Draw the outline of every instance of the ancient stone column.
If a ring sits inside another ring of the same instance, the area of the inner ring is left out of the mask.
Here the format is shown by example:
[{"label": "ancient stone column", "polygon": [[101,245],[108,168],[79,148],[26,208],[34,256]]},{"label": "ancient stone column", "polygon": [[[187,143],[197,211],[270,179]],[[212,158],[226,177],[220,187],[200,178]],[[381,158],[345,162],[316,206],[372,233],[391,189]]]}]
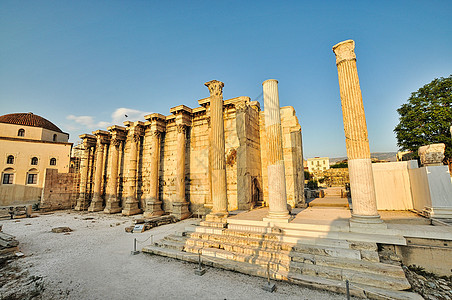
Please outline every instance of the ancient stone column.
[{"label": "ancient stone column", "polygon": [[166,128],[166,122],[165,124],[166,117],[162,115],[157,113],[153,113],[144,117],[149,121],[145,124],[148,125],[151,133],[151,157],[149,177],[149,192],[145,199],[145,208],[144,217],[161,216],[164,212],[162,209],[162,202],[159,198],[159,182],[160,160],[160,151],[162,134]]},{"label": "ancient stone column", "polygon": [[333,50],[336,56],[336,63],[338,71],[338,75],[343,116],[350,181],[353,209],[352,217],[351,221],[361,223],[380,223],[382,222],[377,211],[375,189],[371,162],[367,128],[363,103],[359,82],[356,64],[356,56],[354,52],[355,45],[353,40],[348,40],[334,45]]},{"label": "ancient stone column", "polygon": [[270,79],[263,82],[264,108],[265,124],[265,128],[267,140],[267,161],[268,183],[269,210],[268,219],[273,220],[287,221],[289,218],[289,213],[287,209],[286,183],[285,176],[285,170],[283,154],[282,135],[281,121],[278,88],[278,81],[274,79]]},{"label": "ancient stone column", "polygon": [[89,167],[89,156],[90,148],[92,145],[95,138],[90,135],[85,134],[80,136],[81,139],[83,139],[83,147],[81,160],[80,165],[80,178],[79,195],[76,202],[75,210],[79,211],[87,209],[87,187]]},{"label": "ancient stone column", "polygon": [[213,203],[212,213],[221,216],[227,216],[228,214],[227,189],[225,155],[224,119],[223,118],[223,97],[222,90],[224,86],[224,83],[216,80],[213,80],[205,83],[209,90],[210,94],[210,102],[211,142],[211,164],[212,188],[211,192]]},{"label": "ancient stone column", "polygon": [[106,192],[106,205],[104,211],[106,213],[112,214],[113,213],[117,213],[121,211],[121,209],[119,206],[119,201],[117,198],[118,164],[119,158],[119,148],[121,145],[121,141],[116,138],[112,139],[110,144],[111,158],[111,169],[109,178],[107,183]]},{"label": "ancient stone column", "polygon": [[99,211],[103,209],[103,200],[101,196],[102,180],[102,173],[104,164],[103,160],[104,156],[104,144],[102,144],[100,135],[97,137],[96,156],[96,161],[95,170],[93,196],[91,203],[87,211],[94,212]]},{"label": "ancient stone column", "polygon": [[132,125],[127,122],[130,126],[128,136],[130,147],[128,155],[128,159],[126,159],[127,181],[125,202],[123,205],[122,215],[132,215],[136,214],[141,213],[136,195],[137,181],[138,154],[138,152],[141,134],[141,128],[139,124],[132,123]]},{"label": "ancient stone column", "polygon": [[150,175],[149,195],[146,199],[146,210],[144,213],[144,217],[158,216],[162,215],[164,212],[161,207],[162,203],[159,199],[159,178],[160,148],[160,144],[161,132],[156,130],[151,133],[152,137],[151,143],[152,151],[150,168],[151,166]]}]

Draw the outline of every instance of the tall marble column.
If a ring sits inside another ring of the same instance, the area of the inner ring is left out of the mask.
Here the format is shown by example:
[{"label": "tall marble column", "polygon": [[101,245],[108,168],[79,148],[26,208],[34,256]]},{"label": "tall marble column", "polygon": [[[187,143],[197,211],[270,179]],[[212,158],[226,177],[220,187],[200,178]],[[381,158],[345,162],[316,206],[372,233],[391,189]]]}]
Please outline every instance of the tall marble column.
[{"label": "tall marble column", "polygon": [[278,81],[274,79],[270,79],[263,82],[264,107],[265,127],[267,142],[267,158],[268,186],[269,210],[268,219],[278,221],[288,221],[289,217],[289,213],[287,209],[287,203],[286,186],[282,139],[282,132],[280,110],[278,90]]},{"label": "tall marble column", "polygon": [[108,128],[111,133],[112,137],[110,143],[110,160],[111,164],[109,178],[107,183],[106,192],[106,204],[104,212],[111,214],[121,212],[121,208],[119,205],[119,201],[117,193],[118,181],[119,158],[120,150],[125,139],[125,128],[118,126],[113,126]]},{"label": "tall marble column", "polygon": [[159,198],[159,184],[160,162],[160,158],[161,136],[165,129],[165,116],[155,113],[144,117],[150,121],[151,141],[151,158],[149,180],[149,193],[145,200],[146,205],[145,208],[144,217],[161,216],[164,212],[162,209],[162,202]]},{"label": "tall marble column", "polygon": [[210,104],[211,140],[211,166],[212,188],[211,192],[213,203],[212,213],[219,216],[227,216],[228,214],[227,187],[225,153],[224,119],[223,116],[223,95],[222,90],[224,86],[224,83],[216,80],[213,80],[205,83],[209,90],[210,94]]},{"label": "tall marble column", "polygon": [[350,182],[353,210],[351,221],[357,223],[381,223],[382,221],[377,211],[376,202],[376,198],[369,146],[368,135],[362,96],[359,81],[356,64],[356,56],[354,52],[355,44],[353,40],[347,40],[333,46],[333,51],[336,56],[336,64],[337,66],[344,125]]},{"label": "tall marble column", "polygon": [[80,176],[79,195],[76,202],[75,210],[79,211],[87,209],[88,205],[87,204],[87,185],[88,181],[89,161],[89,155],[90,149],[95,143],[95,136],[84,134],[79,136],[83,141],[83,146],[82,155],[80,163]]},{"label": "tall marble column", "polygon": [[104,159],[105,145],[106,139],[109,133],[104,131],[99,130],[92,133],[97,137],[96,154],[96,159],[95,170],[93,196],[91,203],[88,209],[91,212],[95,212],[103,210],[103,200],[101,195],[102,191],[103,175],[102,177],[104,166],[105,168]]},{"label": "tall marble column", "polygon": [[137,186],[137,178],[138,156],[139,146],[142,133],[142,122],[125,122],[128,127],[128,141],[130,148],[128,154],[128,159],[126,159],[127,181],[125,202],[123,205],[122,215],[132,215],[136,214],[141,213],[141,209],[139,207],[138,200],[136,196]]},{"label": "tall marble column", "polygon": [[176,128],[177,132],[176,141],[176,152],[177,160],[176,164],[175,197],[173,201],[173,209],[172,214],[181,220],[191,216],[188,208],[189,204],[186,200],[185,194],[186,152],[186,134],[188,126],[191,124],[191,109],[183,105],[181,105],[171,109],[171,112],[176,115]]}]

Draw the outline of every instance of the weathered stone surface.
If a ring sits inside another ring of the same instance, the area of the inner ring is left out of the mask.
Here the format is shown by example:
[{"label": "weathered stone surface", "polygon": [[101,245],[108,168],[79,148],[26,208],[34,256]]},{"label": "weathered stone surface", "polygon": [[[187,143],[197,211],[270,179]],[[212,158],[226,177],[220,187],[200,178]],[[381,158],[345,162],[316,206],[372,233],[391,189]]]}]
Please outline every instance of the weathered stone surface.
[{"label": "weathered stone surface", "polygon": [[429,166],[430,165],[442,165],[442,162],[444,158],[445,144],[443,143],[439,143],[437,144],[432,144],[419,147],[418,152],[421,161],[421,165]]},{"label": "weathered stone surface", "polygon": [[67,227],[55,227],[54,229],[53,227],[51,231],[54,233],[58,233],[71,232],[72,230],[71,228]]}]

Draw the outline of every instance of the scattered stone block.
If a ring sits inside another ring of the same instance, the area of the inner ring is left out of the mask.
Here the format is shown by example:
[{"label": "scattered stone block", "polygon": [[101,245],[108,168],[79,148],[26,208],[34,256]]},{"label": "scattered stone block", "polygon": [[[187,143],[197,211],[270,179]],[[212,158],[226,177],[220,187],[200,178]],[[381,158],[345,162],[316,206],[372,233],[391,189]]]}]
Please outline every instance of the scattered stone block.
[{"label": "scattered stone block", "polygon": [[67,227],[55,227],[54,229],[53,227],[51,231],[54,233],[58,233],[71,232],[72,230],[71,228]]}]

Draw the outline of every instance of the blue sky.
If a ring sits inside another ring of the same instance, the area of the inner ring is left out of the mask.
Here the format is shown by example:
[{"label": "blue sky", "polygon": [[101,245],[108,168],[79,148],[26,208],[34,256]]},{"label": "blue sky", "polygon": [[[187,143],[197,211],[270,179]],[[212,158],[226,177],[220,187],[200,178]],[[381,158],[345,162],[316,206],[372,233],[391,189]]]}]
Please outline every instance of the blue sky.
[{"label": "blue sky", "polygon": [[358,70],[366,114],[371,152],[397,151],[394,128],[398,122],[397,108],[407,100],[411,93],[435,78],[449,76],[452,72],[452,1],[142,1],[2,1],[0,6],[0,113],[32,112],[50,120],[71,136],[70,141],[75,142],[80,134],[103,128],[113,123],[121,124],[123,115],[128,114],[130,120],[142,119],[145,113],[156,112],[168,115],[171,107],[181,104],[197,108],[197,100],[210,95],[203,82],[215,79],[225,82],[224,99],[246,95],[254,100],[262,93],[262,81],[272,78],[278,79],[281,106],[291,105],[295,108],[302,128],[305,157],[323,156],[338,157],[346,154],[336,65],[332,45],[347,39],[355,39]]}]

